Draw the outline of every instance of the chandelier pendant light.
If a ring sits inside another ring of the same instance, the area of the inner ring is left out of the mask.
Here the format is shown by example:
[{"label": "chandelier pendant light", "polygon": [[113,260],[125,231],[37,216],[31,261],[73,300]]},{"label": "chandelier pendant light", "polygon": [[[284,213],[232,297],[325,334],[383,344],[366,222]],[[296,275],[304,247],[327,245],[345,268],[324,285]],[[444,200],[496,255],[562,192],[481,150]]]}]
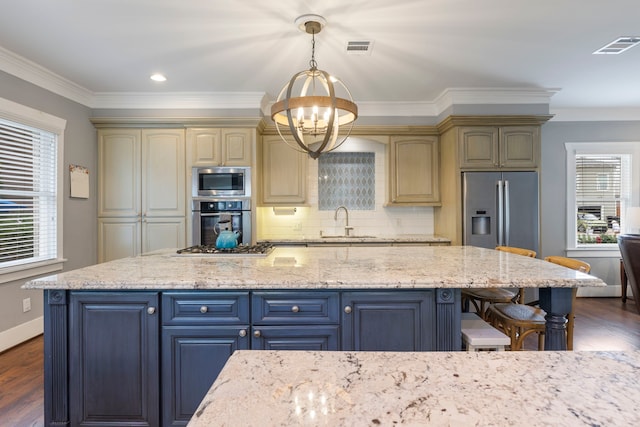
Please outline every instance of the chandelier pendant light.
[{"label": "chandelier pendant light", "polygon": [[[303,15],[295,20],[299,28],[312,35],[312,50],[309,70],[297,72],[283,88],[271,109],[271,116],[275,123],[276,129],[283,140],[294,149],[307,153],[311,158],[316,159],[322,154],[336,149],[344,143],[349,136],[358,114],[358,109],[344,83],[323,70],[318,69],[315,59],[315,35],[319,33],[326,22],[323,17],[316,15]],[[346,94],[348,99],[336,95],[336,87]],[[291,140],[293,136],[295,145]]]}]

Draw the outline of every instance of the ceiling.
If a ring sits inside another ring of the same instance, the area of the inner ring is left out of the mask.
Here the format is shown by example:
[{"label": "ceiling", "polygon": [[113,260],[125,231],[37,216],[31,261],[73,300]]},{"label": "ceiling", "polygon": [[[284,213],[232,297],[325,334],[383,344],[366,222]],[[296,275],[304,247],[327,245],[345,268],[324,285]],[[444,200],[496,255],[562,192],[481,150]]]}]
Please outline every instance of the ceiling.
[{"label": "ceiling", "polygon": [[[595,50],[621,36],[640,36],[640,2],[636,0],[549,0],[527,1],[501,0],[323,0],[226,0],[20,0],[5,3],[0,18],[0,69],[15,74],[17,57],[41,74],[50,74],[93,96],[114,93],[199,93],[266,94],[271,101],[295,72],[308,68],[312,38],[298,29],[293,21],[300,15],[312,13],[322,15],[328,23],[316,39],[316,58],[319,67],[343,79],[357,103],[388,105],[396,103],[432,103],[448,89],[533,90],[550,91],[550,109],[634,109],[640,107],[640,46],[619,55],[591,55]],[[368,54],[355,55],[345,52],[348,41],[372,41],[372,49]],[[148,79],[155,71],[165,74],[169,80],[160,84]]]}]

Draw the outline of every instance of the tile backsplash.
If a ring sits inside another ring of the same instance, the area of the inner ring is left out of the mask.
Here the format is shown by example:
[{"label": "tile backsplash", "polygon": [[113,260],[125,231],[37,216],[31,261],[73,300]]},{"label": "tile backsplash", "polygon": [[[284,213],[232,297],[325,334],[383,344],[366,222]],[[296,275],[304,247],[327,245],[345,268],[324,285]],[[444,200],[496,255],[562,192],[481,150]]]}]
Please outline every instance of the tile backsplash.
[{"label": "tile backsplash", "polygon": [[[352,137],[340,148],[340,152],[374,153],[375,163],[375,202],[371,210],[349,209],[349,225],[353,227],[352,235],[371,235],[383,237],[390,237],[406,234],[433,234],[434,226],[433,207],[385,207],[388,183],[385,144],[372,140]],[[276,215],[272,207],[257,207],[257,240],[276,239],[294,239],[317,238],[321,232],[326,235],[340,235],[344,233],[345,219],[344,211],[338,214],[338,219],[334,221],[334,212],[338,206],[323,206],[327,210],[319,209],[318,197],[319,191],[318,173],[319,161],[310,159],[308,165],[308,204],[304,206],[297,206],[295,212],[291,210],[282,215]]]}]

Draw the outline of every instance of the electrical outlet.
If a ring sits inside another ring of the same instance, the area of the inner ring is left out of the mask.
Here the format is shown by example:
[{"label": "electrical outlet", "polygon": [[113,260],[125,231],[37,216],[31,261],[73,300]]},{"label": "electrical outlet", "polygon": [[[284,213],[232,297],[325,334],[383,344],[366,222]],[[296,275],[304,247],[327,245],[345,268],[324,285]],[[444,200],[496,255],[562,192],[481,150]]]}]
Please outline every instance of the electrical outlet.
[{"label": "electrical outlet", "polygon": [[296,231],[302,231],[302,223],[300,222],[298,222],[294,224],[293,230]]},{"label": "electrical outlet", "polygon": [[23,308],[23,312],[27,312],[31,310],[31,299],[29,298],[24,298],[22,302]]}]

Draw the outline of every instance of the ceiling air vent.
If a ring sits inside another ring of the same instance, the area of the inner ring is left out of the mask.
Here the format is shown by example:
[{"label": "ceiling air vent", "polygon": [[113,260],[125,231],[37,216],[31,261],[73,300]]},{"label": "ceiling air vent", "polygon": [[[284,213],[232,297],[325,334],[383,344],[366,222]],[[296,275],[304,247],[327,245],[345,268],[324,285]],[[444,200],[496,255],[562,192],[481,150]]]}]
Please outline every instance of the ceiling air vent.
[{"label": "ceiling air vent", "polygon": [[640,37],[636,37],[624,36],[626,37],[621,37],[613,41],[599,49],[592,53],[594,54],[619,54],[623,52],[640,43]]},{"label": "ceiling air vent", "polygon": [[346,48],[347,53],[353,55],[370,55],[373,47],[373,41],[348,41]]}]

